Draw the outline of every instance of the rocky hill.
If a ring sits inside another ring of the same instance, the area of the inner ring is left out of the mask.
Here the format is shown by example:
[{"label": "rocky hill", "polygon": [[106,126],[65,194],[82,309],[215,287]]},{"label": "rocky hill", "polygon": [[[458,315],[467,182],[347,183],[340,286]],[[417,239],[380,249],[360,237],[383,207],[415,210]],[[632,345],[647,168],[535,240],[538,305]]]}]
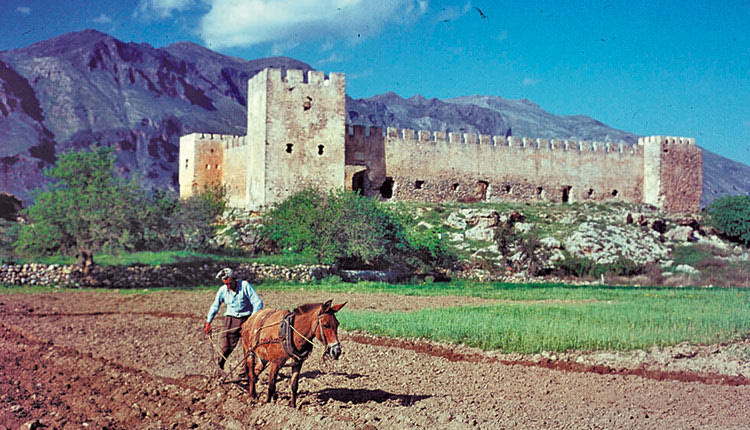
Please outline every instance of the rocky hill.
[{"label": "rocky hill", "polygon": [[[92,29],[66,34],[19,49],[0,53],[0,192],[10,193],[28,205],[32,198],[30,191],[44,183],[43,169],[53,163],[61,151],[88,146],[94,142],[115,147],[118,158],[117,166],[124,175],[138,174],[147,186],[176,190],[178,143],[181,135],[197,131],[236,134],[245,134],[247,80],[265,67],[311,70],[311,66],[291,58],[275,57],[249,61],[220,54],[191,43],[176,43],[161,49],[146,44],[126,43]],[[475,96],[444,100],[413,97],[405,100],[392,92],[364,99],[347,99],[347,121],[353,124],[538,137],[550,137],[635,142],[638,136],[608,126],[586,116],[555,116],[528,100],[507,100],[499,97]],[[750,194],[750,167],[705,151],[704,161],[704,204],[723,194]]]},{"label": "rocky hill", "polygon": [[124,174],[139,174],[148,186],[177,189],[177,160],[179,136],[196,131],[236,134],[245,134],[247,80],[265,67],[291,68],[310,70],[310,65],[289,58],[279,57],[248,61],[222,55],[190,43],[178,43],[159,49],[143,44],[125,43],[100,32],[87,30],[67,34],[17,50],[0,52],[0,137],[3,143],[0,153],[0,190],[14,194],[27,204],[30,200],[29,190],[43,184],[42,169],[55,161],[55,155],[70,148],[88,147],[93,142],[115,146],[118,157],[118,166]]}]

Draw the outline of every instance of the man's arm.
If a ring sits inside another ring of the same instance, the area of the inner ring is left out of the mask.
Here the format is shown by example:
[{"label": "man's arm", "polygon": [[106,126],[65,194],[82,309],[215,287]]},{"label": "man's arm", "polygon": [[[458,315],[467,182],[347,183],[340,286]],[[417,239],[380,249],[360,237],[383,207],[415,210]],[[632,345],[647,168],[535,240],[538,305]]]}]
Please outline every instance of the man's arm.
[{"label": "man's arm", "polygon": [[208,312],[206,322],[210,324],[213,319],[218,312],[220,307],[223,294],[223,286],[217,292],[214,300]]},{"label": "man's arm", "polygon": [[243,280],[243,289],[245,289],[246,293],[250,299],[253,308],[251,315],[254,314],[263,308],[263,303],[260,297],[255,291],[249,282]]}]

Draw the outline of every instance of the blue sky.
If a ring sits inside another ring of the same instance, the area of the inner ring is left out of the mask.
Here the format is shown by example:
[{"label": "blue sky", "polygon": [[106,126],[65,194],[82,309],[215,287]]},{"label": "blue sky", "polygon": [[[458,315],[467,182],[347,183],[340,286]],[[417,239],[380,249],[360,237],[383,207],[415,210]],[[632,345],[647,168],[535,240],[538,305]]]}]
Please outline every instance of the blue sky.
[{"label": "blue sky", "polygon": [[359,99],[392,90],[405,98],[414,95],[443,98],[477,94],[530,99],[546,110],[559,115],[585,114],[616,128],[642,135],[658,134],[695,137],[701,147],[750,165],[750,1],[595,1],[571,2],[547,1],[324,0],[90,0],[5,0],[0,8],[0,50],[15,49],[71,31],[93,28],[121,39],[161,47],[177,41],[191,41],[228,55],[249,59],[278,55],[293,57],[326,72],[346,72],[348,94]]}]

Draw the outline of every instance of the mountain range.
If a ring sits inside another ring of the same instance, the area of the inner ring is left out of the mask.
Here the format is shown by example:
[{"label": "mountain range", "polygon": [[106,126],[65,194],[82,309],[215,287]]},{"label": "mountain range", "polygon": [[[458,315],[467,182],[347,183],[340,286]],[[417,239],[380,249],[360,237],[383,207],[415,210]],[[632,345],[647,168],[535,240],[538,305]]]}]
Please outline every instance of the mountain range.
[{"label": "mountain range", "polygon": [[[124,175],[138,175],[146,186],[172,190],[178,190],[177,160],[179,136],[195,132],[245,135],[248,79],[266,67],[312,70],[310,65],[292,58],[276,57],[248,60],[223,55],[192,43],[182,42],[158,49],[147,44],[127,43],[93,29],[66,34],[19,49],[0,53],[0,191],[13,195],[27,205],[33,201],[32,190],[44,184],[43,169],[53,164],[61,152],[87,147],[95,142],[116,148],[118,170]],[[610,127],[588,116],[559,116],[547,112],[530,100],[510,100],[499,97],[478,95],[441,100],[416,96],[405,99],[392,92],[366,98],[346,98],[347,123],[375,126],[550,138],[636,142],[638,135]],[[704,177],[703,206],[722,194],[750,194],[750,167],[704,150]]]}]

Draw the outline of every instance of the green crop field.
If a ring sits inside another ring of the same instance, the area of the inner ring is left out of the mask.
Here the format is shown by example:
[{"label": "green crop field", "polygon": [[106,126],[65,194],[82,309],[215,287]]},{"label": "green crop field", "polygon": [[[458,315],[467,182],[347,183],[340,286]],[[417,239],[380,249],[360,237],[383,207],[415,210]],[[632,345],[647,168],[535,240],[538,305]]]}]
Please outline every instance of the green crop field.
[{"label": "green crop field", "polygon": [[336,282],[323,282],[317,285],[270,284],[260,287],[271,289],[315,289],[333,292],[384,292],[409,295],[454,295],[459,305],[461,295],[501,300],[501,303],[482,306],[461,306],[404,312],[386,312],[343,310],[339,317],[343,328],[396,337],[419,338],[465,344],[489,350],[500,350],[506,352],[533,353],[543,351],[590,350],[623,350],[676,344],[681,342],[713,343],[750,335],[750,290],[723,288],[667,288],[501,284],[460,282],[405,285],[370,283],[348,284]]}]

